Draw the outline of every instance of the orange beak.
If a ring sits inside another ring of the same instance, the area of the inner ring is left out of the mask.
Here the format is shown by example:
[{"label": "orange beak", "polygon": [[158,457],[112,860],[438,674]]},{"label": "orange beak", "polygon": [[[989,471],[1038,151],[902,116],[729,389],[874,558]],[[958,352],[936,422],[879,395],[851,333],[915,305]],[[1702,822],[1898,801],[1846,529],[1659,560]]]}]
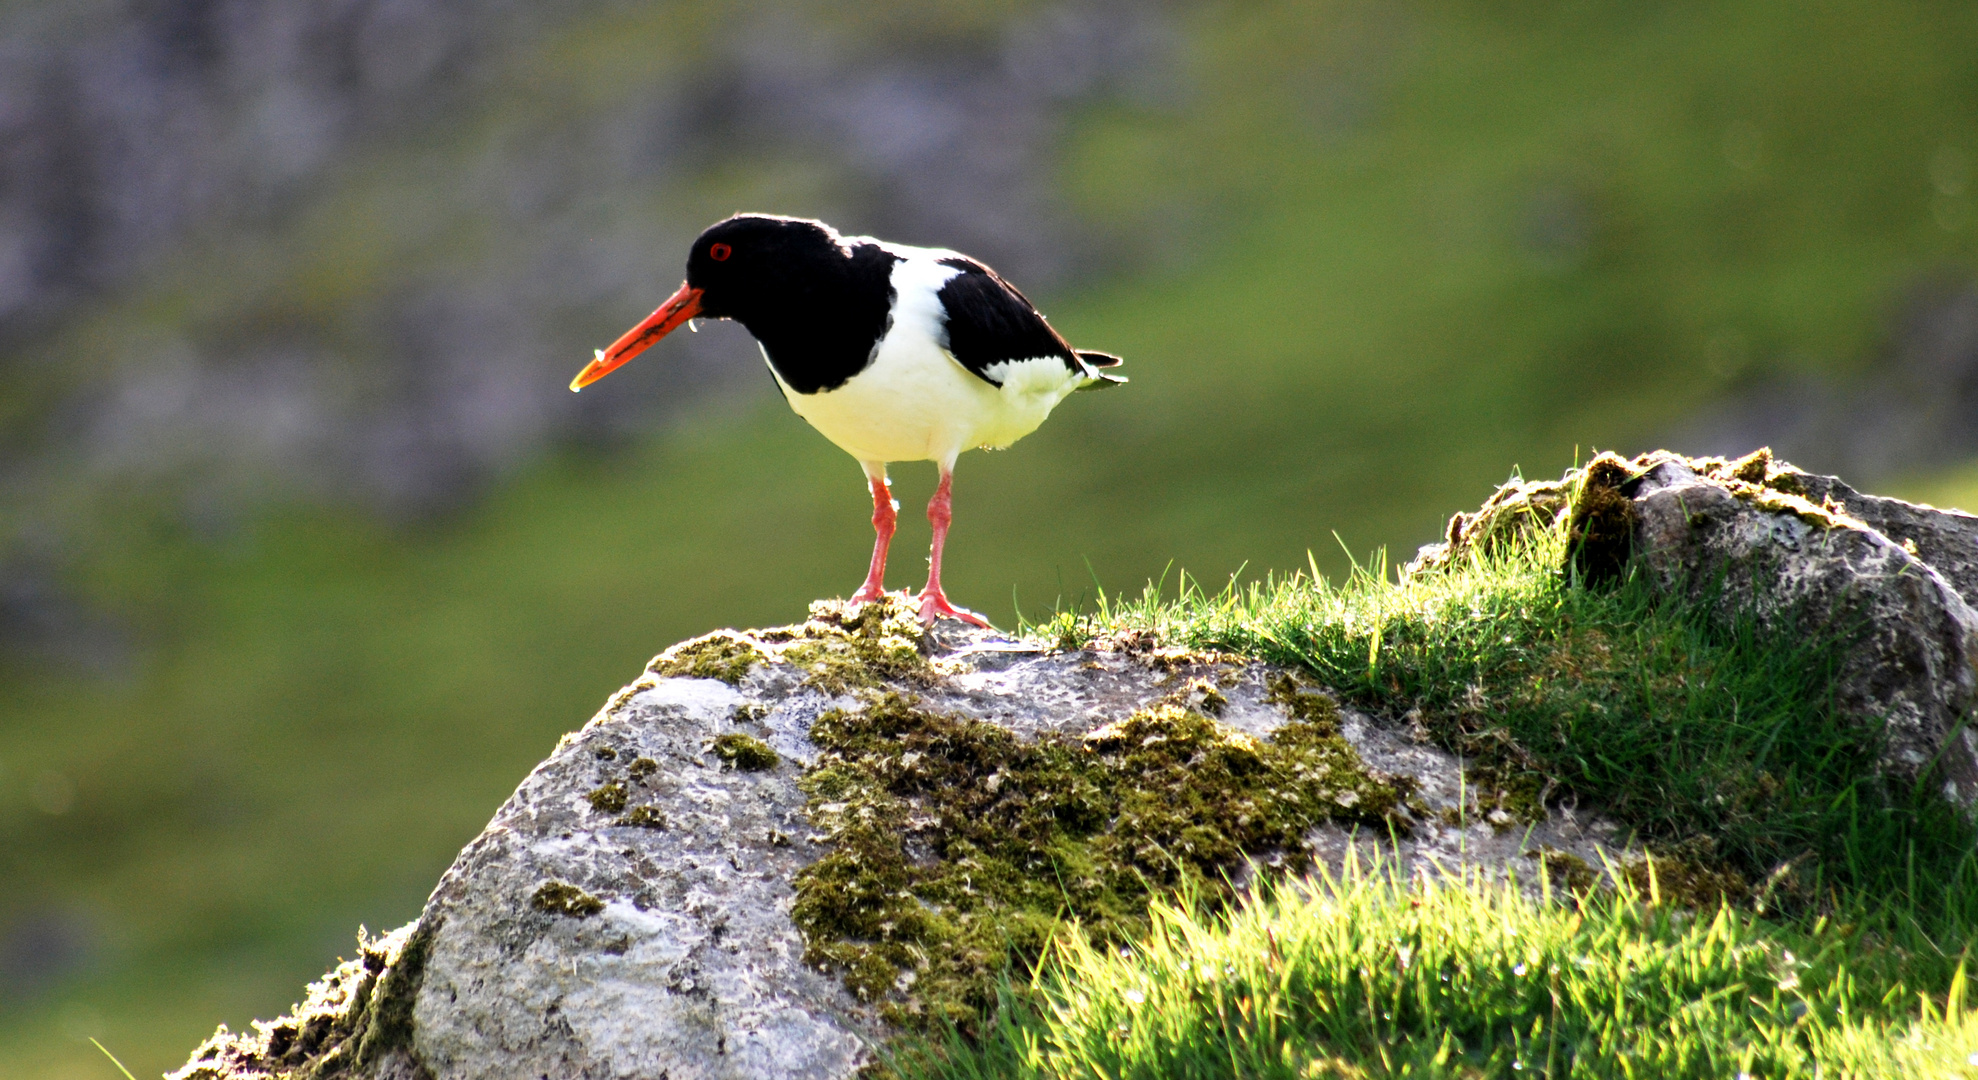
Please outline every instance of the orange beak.
[{"label": "orange beak", "polygon": [[603,377],[648,348],[665,336],[699,314],[702,291],[684,283],[681,287],[647,318],[627,332],[606,349],[600,350],[572,382],[569,387],[574,393]]}]

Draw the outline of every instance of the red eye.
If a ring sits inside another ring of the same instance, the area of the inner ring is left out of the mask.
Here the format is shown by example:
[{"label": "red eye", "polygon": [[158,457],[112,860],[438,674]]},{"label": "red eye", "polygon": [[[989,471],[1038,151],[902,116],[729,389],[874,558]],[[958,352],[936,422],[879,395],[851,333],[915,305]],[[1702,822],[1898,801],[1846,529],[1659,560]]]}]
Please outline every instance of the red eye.
[{"label": "red eye", "polygon": [[731,247],[724,243],[715,243],[709,248],[709,256],[716,261],[726,261],[732,253]]}]

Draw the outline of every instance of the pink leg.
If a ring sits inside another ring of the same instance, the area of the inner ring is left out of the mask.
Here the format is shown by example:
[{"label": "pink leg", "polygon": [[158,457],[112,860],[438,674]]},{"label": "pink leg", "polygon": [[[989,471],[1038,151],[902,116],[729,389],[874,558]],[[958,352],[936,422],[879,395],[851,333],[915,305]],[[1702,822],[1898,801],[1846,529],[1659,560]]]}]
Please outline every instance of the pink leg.
[{"label": "pink leg", "polygon": [[930,570],[927,583],[920,596],[920,619],[929,624],[942,617],[955,618],[985,628],[990,626],[986,619],[974,612],[953,606],[944,595],[940,582],[942,554],[951,517],[951,471],[943,467],[938,487],[928,506],[928,518],[932,526],[933,538],[929,563]]},{"label": "pink leg", "polygon": [[884,597],[883,579],[890,541],[895,531],[897,516],[897,505],[893,500],[882,468],[877,476],[868,471],[868,479],[874,505],[872,520],[876,535],[876,539],[868,576],[864,583],[851,598],[851,602],[870,602]]}]

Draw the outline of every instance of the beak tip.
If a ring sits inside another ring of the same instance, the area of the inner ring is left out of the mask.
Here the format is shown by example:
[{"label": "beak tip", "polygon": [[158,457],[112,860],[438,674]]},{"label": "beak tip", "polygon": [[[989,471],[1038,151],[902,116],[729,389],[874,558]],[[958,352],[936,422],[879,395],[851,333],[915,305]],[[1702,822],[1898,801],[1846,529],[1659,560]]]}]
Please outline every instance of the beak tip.
[{"label": "beak tip", "polygon": [[641,323],[623,335],[609,348],[595,350],[593,358],[570,384],[571,392],[577,392],[608,374],[674,330],[680,323],[690,321],[699,314],[700,291],[683,282],[681,288]]}]

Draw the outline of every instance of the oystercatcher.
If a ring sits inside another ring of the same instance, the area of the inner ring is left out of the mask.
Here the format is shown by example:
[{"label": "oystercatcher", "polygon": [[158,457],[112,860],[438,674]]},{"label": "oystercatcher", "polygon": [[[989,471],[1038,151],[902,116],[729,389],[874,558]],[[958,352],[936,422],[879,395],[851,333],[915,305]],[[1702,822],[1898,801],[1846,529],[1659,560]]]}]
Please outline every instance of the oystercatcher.
[{"label": "oystercatcher", "polygon": [[601,378],[693,318],[738,320],[758,340],[772,375],[794,411],[861,463],[871,492],[876,540],[868,576],[851,599],[868,602],[884,596],[883,573],[897,514],[887,475],[888,462],[932,460],[940,479],[927,511],[933,532],[928,579],[917,601],[923,622],[949,616],[987,627],[981,615],[950,604],[940,585],[941,557],[951,517],[951,476],[958,454],[973,447],[1003,448],[1036,429],[1059,402],[1074,391],[1126,382],[1111,371],[1119,357],[1071,348],[1022,293],[981,262],[955,252],[844,236],[819,221],[744,213],[709,226],[690,247],[684,284],[653,313],[597,355],[570,384],[574,392]]}]

